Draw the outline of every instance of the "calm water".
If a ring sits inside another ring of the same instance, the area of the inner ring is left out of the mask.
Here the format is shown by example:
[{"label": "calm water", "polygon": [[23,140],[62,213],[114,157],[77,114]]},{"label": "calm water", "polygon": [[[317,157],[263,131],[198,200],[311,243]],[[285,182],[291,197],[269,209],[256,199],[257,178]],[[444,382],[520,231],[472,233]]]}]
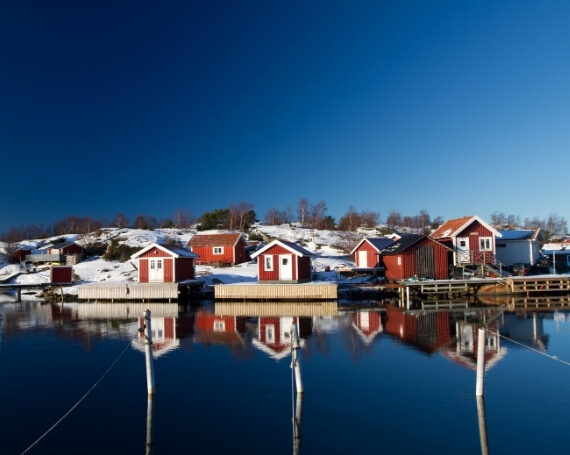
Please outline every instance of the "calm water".
[{"label": "calm water", "polygon": [[[334,306],[289,306],[287,311],[304,315],[298,318],[276,315],[274,310],[253,305],[223,306],[207,305],[153,319],[157,395],[149,405],[146,388],[144,352],[138,336],[139,318],[116,317],[101,307],[97,316],[87,314],[84,304],[10,303],[7,297],[0,305],[1,322],[0,361],[0,454],[18,454],[28,447],[80,399],[126,347],[125,355],[85,400],[29,453],[148,453],[147,438],[153,453],[309,454],[412,453],[568,453],[567,425],[570,417],[570,367],[495,336],[488,337],[485,401],[479,408],[475,396],[476,329],[484,319],[491,330],[500,332],[539,351],[570,361],[570,317],[566,311],[517,314],[495,310],[462,309],[424,312],[399,310],[367,305],[357,310]],[[300,356],[305,393],[299,401],[292,392],[291,356],[288,334],[291,321],[297,321],[303,345]],[[295,441],[292,416],[296,414],[301,436]]]}]

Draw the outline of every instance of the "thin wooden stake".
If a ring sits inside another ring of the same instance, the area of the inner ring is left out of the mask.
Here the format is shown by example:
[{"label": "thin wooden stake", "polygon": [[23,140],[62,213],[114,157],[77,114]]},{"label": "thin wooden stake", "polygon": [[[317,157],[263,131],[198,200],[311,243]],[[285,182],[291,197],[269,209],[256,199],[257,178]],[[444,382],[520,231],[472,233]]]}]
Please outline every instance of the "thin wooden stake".
[{"label": "thin wooden stake", "polygon": [[476,396],[484,396],[484,381],[485,359],[485,351],[486,339],[485,341],[486,332],[484,328],[478,328],[478,338],[477,361],[476,391]]},{"label": "thin wooden stake", "polygon": [[153,361],[152,346],[151,316],[151,312],[147,309],[144,314],[145,325],[144,328],[145,356],[146,367],[147,389],[149,396],[153,396],[155,392],[154,373]]}]

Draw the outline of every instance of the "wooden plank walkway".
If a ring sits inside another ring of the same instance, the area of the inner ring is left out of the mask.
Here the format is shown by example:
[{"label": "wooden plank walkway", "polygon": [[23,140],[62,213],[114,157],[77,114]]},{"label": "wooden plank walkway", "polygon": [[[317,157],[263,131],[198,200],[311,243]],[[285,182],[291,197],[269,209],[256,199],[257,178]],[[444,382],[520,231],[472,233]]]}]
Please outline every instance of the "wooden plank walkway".
[{"label": "wooden plank walkway", "polygon": [[102,284],[89,284],[78,286],[78,299],[90,301],[106,300],[114,302],[116,300],[138,300],[142,301],[159,300],[170,300],[177,299],[179,294],[179,283],[128,283]]},{"label": "wooden plank walkway", "polygon": [[267,317],[272,316],[278,317],[285,316],[309,317],[310,316],[338,316],[338,305],[336,301],[328,302],[289,302],[279,301],[277,302],[215,302],[215,314],[222,316],[230,315],[237,316]]},{"label": "wooden plank walkway", "polygon": [[214,295],[215,299],[253,300],[318,300],[322,299],[329,300],[335,300],[338,296],[338,285],[334,283],[315,284],[317,283],[296,284],[264,283],[243,284],[222,284],[214,286]]}]

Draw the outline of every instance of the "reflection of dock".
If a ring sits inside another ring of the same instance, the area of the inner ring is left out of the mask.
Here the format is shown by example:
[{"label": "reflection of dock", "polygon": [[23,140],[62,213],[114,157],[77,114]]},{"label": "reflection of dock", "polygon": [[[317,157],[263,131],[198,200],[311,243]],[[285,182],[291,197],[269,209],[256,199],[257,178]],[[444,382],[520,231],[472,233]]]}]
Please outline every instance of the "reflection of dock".
[{"label": "reflection of dock", "polygon": [[314,302],[288,302],[280,301],[276,302],[215,302],[215,315],[250,316],[336,316],[338,313],[338,306],[336,301]]},{"label": "reflection of dock", "polygon": [[81,303],[77,305],[79,319],[138,319],[147,309],[150,310],[153,317],[178,317],[178,304],[154,304],[132,303],[115,304],[113,303]]},{"label": "reflection of dock", "polygon": [[532,296],[528,297],[524,296],[510,296],[480,295],[477,300],[481,303],[488,305],[504,305],[511,311],[550,311],[554,309],[570,308],[570,296],[554,295],[550,295]]},{"label": "reflection of dock", "polygon": [[214,285],[214,294],[216,299],[253,300],[320,300],[325,299],[327,300],[336,299],[338,295],[338,288],[337,284],[331,283],[318,283],[312,282],[303,284],[297,283],[293,284],[273,283],[260,283],[246,284],[242,283]]}]

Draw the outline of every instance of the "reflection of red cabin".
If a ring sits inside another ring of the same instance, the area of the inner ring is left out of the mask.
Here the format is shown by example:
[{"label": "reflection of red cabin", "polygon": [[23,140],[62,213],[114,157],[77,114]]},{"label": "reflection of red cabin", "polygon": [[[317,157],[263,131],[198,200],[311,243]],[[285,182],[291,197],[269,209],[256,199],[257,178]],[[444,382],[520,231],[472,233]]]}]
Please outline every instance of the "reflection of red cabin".
[{"label": "reflection of red cabin", "polygon": [[372,269],[383,268],[383,267],[379,258],[380,251],[392,244],[394,240],[384,237],[368,237],[361,240],[351,252],[351,256],[354,255],[355,264],[357,269]]},{"label": "reflection of red cabin", "polygon": [[196,313],[196,333],[195,342],[207,344],[224,344],[233,347],[245,345],[243,335],[246,331],[246,317],[241,317],[230,315],[217,315],[210,313],[200,311]]},{"label": "reflection of red cabin", "polygon": [[[443,355],[453,361],[469,369],[475,370],[477,365],[478,349],[478,329],[483,325],[459,321],[456,331],[457,342],[443,349]],[[488,370],[498,362],[506,354],[506,349],[501,346],[498,326],[497,321],[491,321],[487,326],[485,349],[485,369]]]},{"label": "reflection of red cabin", "polygon": [[138,281],[142,283],[149,282],[178,282],[195,278],[194,261],[197,255],[183,248],[156,244],[150,245],[131,256],[131,260],[138,260]]},{"label": "reflection of red cabin", "polygon": [[425,352],[432,353],[436,351],[440,348],[449,344],[453,339],[450,313],[446,311],[435,312],[419,314],[415,313],[409,313],[393,308],[387,308],[386,313],[386,319],[384,328],[385,332],[396,337],[409,344],[416,346]]},{"label": "reflection of red cabin", "polygon": [[383,327],[381,317],[381,313],[378,311],[361,310],[354,313],[353,320],[353,326],[362,338],[368,345],[377,335],[383,331]]},{"label": "reflection of red cabin", "polygon": [[259,257],[258,262],[258,277],[259,281],[279,282],[288,282],[292,283],[310,281],[312,272],[311,261],[313,254],[295,243],[279,240],[275,240],[250,256],[253,258]]},{"label": "reflection of red cabin", "polygon": [[254,340],[254,345],[274,358],[279,359],[289,355],[291,350],[291,342],[290,331],[292,323],[298,323],[298,328],[299,338],[302,339],[306,338],[311,334],[312,330],[311,318],[307,317],[258,317],[258,329],[257,340]]},{"label": "reflection of red cabin", "polygon": [[419,278],[441,279],[445,279],[449,278],[448,256],[449,248],[430,238],[424,235],[409,234],[403,236],[384,249],[380,253],[385,269],[385,278],[393,280],[400,280],[415,276]]},{"label": "reflection of red cabin", "polygon": [[[193,318],[158,317],[152,316],[151,321],[152,348],[155,356],[158,356],[177,348],[180,344],[180,340],[189,336],[193,333]],[[139,317],[139,328],[143,330],[139,334],[139,339],[144,345],[144,331],[145,317]]]},{"label": "reflection of red cabin", "polygon": [[239,264],[248,260],[246,253],[246,243],[241,233],[219,233],[215,234],[197,234],[192,237],[187,245],[193,252],[199,255],[199,259],[196,264]]},{"label": "reflection of red cabin", "polygon": [[495,259],[495,239],[502,235],[478,216],[471,216],[447,221],[434,232],[430,236],[455,251],[449,264],[457,265],[471,263],[482,263],[493,264]]}]

